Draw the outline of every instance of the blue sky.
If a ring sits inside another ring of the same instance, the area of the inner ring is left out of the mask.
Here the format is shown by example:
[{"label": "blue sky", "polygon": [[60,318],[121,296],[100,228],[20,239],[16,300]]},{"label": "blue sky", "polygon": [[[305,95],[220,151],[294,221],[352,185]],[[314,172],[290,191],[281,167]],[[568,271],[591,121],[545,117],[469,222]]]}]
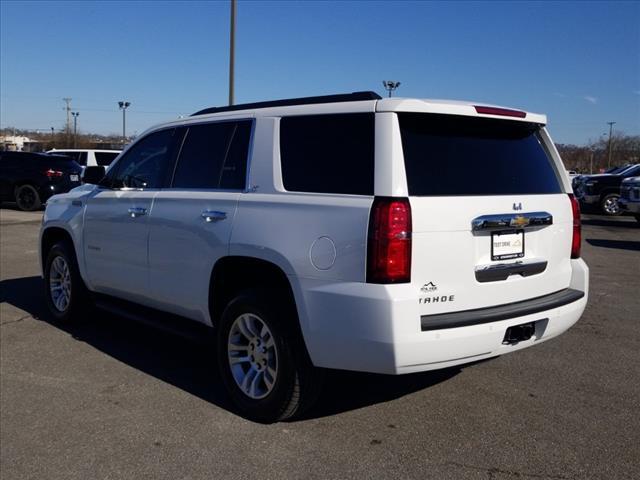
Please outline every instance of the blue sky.
[{"label": "blue sky", "polygon": [[[547,114],[552,135],[557,142],[582,144],[608,131],[606,121],[616,121],[615,129],[640,135],[640,2],[367,2],[238,2],[236,53],[236,103],[372,89],[383,95],[382,79],[401,80],[398,96],[472,100],[512,106]],[[0,1],[0,125],[22,128],[62,128],[65,121],[62,98],[71,96],[73,110],[79,111],[79,130],[113,134],[121,130],[121,116],[116,103],[123,98],[133,103],[127,112],[127,131],[132,133],[197,110],[227,103],[228,89],[229,2],[142,2],[24,2]]]}]

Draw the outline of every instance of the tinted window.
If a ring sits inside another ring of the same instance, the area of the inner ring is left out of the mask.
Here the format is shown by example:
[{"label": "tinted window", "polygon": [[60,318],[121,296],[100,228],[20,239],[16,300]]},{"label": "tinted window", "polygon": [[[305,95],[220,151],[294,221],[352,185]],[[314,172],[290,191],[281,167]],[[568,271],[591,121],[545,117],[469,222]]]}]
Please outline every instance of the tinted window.
[{"label": "tinted window", "polygon": [[631,168],[623,172],[623,176],[626,177],[631,177],[636,176],[640,174],[640,165],[638,165],[636,166]]},{"label": "tinted window", "polygon": [[111,164],[114,159],[118,156],[119,152],[94,152],[96,162],[98,166],[107,166]]},{"label": "tinted window", "polygon": [[415,196],[460,195],[552,194],[562,192],[557,176],[539,135],[539,126],[531,123],[447,115],[400,113],[399,117],[409,194]]},{"label": "tinted window", "polygon": [[175,129],[168,129],[150,134],[134,144],[117,163],[114,168],[110,170],[102,183],[113,188],[162,188],[168,165],[171,159],[172,141]]},{"label": "tinted window", "polygon": [[282,118],[280,124],[280,140],[282,173],[284,186],[288,191],[372,195],[374,186],[374,113],[357,113],[350,114],[302,116]]},{"label": "tinted window", "polygon": [[245,187],[246,169],[251,127],[251,121],[225,122],[194,125],[189,127],[181,149],[172,184],[173,188],[232,189],[241,189]]}]

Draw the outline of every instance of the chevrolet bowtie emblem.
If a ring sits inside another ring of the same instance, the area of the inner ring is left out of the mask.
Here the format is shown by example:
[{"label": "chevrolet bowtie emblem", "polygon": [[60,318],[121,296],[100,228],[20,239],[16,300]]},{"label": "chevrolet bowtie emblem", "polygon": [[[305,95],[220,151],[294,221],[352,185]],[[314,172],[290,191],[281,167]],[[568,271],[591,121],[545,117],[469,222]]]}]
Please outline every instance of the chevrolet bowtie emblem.
[{"label": "chevrolet bowtie emblem", "polygon": [[530,224],[530,219],[523,216],[519,215],[513,218],[512,218],[510,222],[510,226],[518,227],[522,227]]}]

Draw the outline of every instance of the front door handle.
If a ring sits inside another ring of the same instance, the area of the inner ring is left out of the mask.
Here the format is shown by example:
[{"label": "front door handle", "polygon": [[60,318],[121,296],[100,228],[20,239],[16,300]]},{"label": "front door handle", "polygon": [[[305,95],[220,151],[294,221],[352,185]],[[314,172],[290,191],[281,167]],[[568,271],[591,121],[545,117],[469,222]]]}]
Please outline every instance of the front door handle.
[{"label": "front door handle", "polygon": [[202,212],[201,216],[207,223],[214,222],[224,220],[228,217],[227,216],[226,212],[218,211],[206,210]]},{"label": "front door handle", "polygon": [[147,211],[147,209],[145,208],[137,207],[133,207],[128,209],[128,212],[131,218],[135,218],[137,217],[146,215]]}]

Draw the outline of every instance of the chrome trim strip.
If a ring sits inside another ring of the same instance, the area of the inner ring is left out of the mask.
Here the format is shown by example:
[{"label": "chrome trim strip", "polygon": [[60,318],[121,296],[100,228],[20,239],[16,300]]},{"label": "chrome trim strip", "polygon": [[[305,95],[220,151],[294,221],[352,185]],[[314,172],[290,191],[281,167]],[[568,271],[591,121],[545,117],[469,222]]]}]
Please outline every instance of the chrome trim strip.
[{"label": "chrome trim strip", "polygon": [[488,230],[495,231],[529,228],[551,225],[553,222],[553,216],[547,212],[527,212],[514,214],[510,213],[479,216],[471,221],[471,225],[472,231],[479,231]]},{"label": "chrome trim strip", "polygon": [[475,268],[475,277],[477,281],[481,283],[506,280],[511,275],[520,275],[524,277],[540,274],[546,270],[548,262],[543,260],[531,260],[529,261],[519,261],[512,263],[506,263],[483,265]]}]

